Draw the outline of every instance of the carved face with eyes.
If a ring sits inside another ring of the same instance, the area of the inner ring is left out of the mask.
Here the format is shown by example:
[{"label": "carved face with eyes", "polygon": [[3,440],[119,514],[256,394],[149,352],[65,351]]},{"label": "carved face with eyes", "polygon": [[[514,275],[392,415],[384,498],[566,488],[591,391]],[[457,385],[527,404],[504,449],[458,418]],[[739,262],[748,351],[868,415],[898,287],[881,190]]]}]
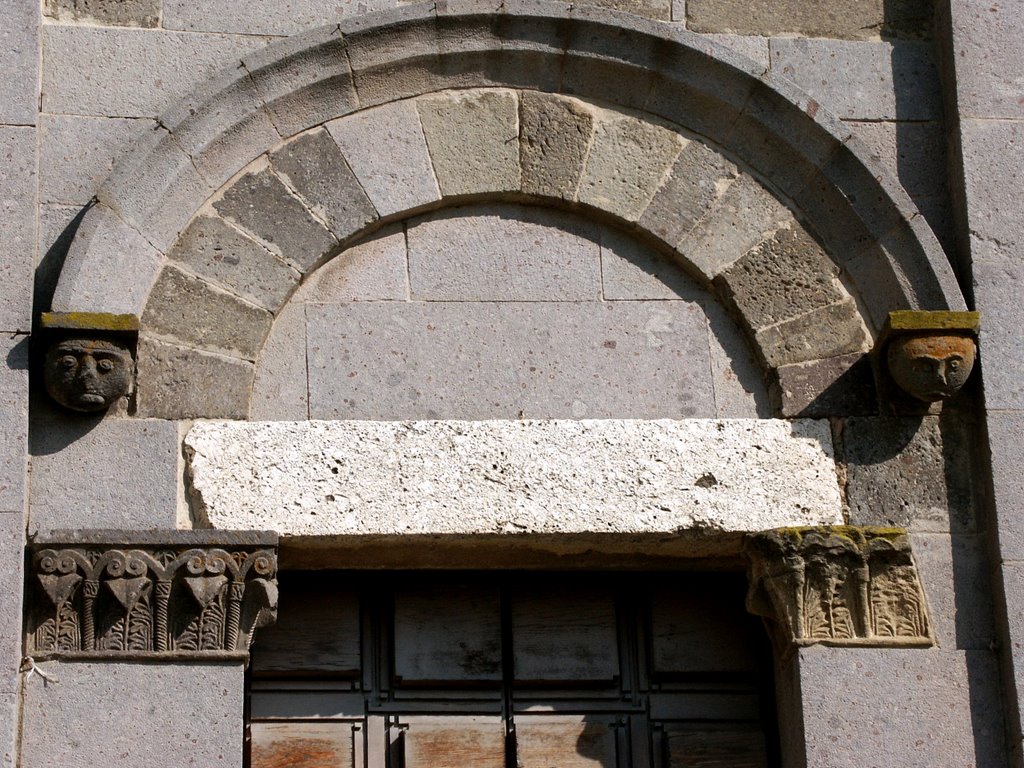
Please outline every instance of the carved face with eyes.
[{"label": "carved face with eyes", "polygon": [[118,399],[129,392],[132,379],[132,358],[128,347],[115,341],[78,338],[71,338],[54,343],[47,352],[44,371],[45,388],[54,400],[68,408],[79,411],[97,411],[106,409]]},{"label": "carved face with eyes", "polygon": [[887,356],[890,373],[898,385],[910,395],[926,402],[933,402],[950,397],[960,390],[969,377],[976,359],[976,347],[973,338],[967,335],[944,334],[924,336],[906,336],[898,338],[889,345]]}]

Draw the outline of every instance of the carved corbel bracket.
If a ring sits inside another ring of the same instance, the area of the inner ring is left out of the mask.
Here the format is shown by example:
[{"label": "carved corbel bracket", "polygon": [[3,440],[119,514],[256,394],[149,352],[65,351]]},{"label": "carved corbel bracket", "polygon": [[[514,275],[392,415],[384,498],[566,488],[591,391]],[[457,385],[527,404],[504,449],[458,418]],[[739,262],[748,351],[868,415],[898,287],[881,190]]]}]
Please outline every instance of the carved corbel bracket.
[{"label": "carved corbel bracket", "polygon": [[25,628],[27,653],[35,658],[51,656],[119,659],[127,656],[204,658],[247,655],[255,629],[275,621],[277,602],[277,534],[265,532],[193,531],[139,532],[81,530],[48,532],[34,537],[29,546]]},{"label": "carved corbel bracket", "polygon": [[74,411],[87,412],[103,411],[133,392],[135,372],[134,352],[140,324],[136,316],[85,312],[48,312],[41,315],[39,329],[45,340],[45,359],[43,363],[43,378],[46,391],[59,404]]},{"label": "carved corbel bracket", "polygon": [[924,594],[913,559],[908,536],[902,529],[838,526],[782,529],[748,535],[744,548],[749,564],[748,611],[765,618],[781,648],[821,644],[837,646],[933,646]]}]

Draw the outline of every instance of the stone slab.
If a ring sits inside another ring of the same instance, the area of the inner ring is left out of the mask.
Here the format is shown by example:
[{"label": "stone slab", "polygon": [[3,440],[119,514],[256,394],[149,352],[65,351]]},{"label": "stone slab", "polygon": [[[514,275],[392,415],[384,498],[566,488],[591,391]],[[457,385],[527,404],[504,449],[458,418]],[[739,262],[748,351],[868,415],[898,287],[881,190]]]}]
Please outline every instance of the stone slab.
[{"label": "stone slab", "polygon": [[877,39],[878,35],[905,37],[929,37],[931,33],[931,3],[926,0],[835,0],[825,3],[809,3],[793,0],[753,6],[740,0],[687,0],[687,28],[701,32],[729,32],[760,35],[793,34],[822,38]]},{"label": "stone slab", "polygon": [[708,337],[702,307],[684,302],[434,302],[402,304],[391,302],[355,302],[347,304],[307,305],[307,339],[311,418],[388,418],[671,418],[708,417],[714,414],[713,394],[708,376]]},{"label": "stone slab", "polygon": [[[253,36],[208,34],[81,25],[45,25],[43,29],[42,109],[46,112],[115,117],[158,117],[169,104],[184,97],[198,85],[238,60],[245,54],[266,45],[267,39]],[[104,62],[102,67],[95,66],[95,62]]]},{"label": "stone slab", "polygon": [[6,0],[4,7],[4,23],[0,28],[0,72],[6,73],[0,82],[0,124],[13,125],[35,125],[39,106],[39,72],[40,6],[36,0]]},{"label": "stone slab", "polygon": [[522,189],[524,193],[550,196],[568,200],[574,200],[593,132],[593,109],[578,100],[525,91],[520,93],[520,155],[522,167]]},{"label": "stone slab", "polygon": [[704,302],[710,298],[710,294],[687,273],[684,267],[669,256],[663,255],[645,244],[623,232],[609,227],[600,232],[602,285],[604,300],[680,300]]},{"label": "stone slab", "polygon": [[160,26],[161,0],[44,0],[43,9],[45,16],[61,22],[82,22],[108,26],[119,26],[153,28]]},{"label": "stone slab", "polygon": [[870,122],[850,122],[855,134],[869,150],[869,157],[889,172],[893,179],[897,179],[912,198],[948,195],[945,133],[941,122],[898,122],[874,121]]},{"label": "stone slab", "polygon": [[1002,766],[1002,720],[996,661],[992,652],[901,649],[844,649],[818,646],[799,650],[800,683],[808,768],[905,768],[909,766]]},{"label": "stone slab", "polygon": [[1020,98],[1024,85],[1024,59],[1020,55],[1020,42],[1024,29],[1018,7],[1011,3],[990,3],[979,0],[961,0],[951,5],[952,25],[952,47],[955,51],[953,64],[956,70],[956,89],[957,109],[962,117],[1024,118],[1024,104]]},{"label": "stone slab", "polygon": [[[243,751],[244,666],[241,662],[188,664],[131,662],[65,662],[51,661],[38,664],[50,678],[50,682],[36,674],[26,683],[24,697],[24,725],[21,766],[32,768],[57,765],[142,765],[151,763],[157,754],[165,765],[213,768],[241,768]],[[149,714],[159,709],[159,717]]]},{"label": "stone slab", "polygon": [[[964,191],[972,235],[1005,246],[1021,245],[1024,241],[1024,209],[1020,204],[1019,190],[1024,182],[1024,121],[963,119],[960,123],[964,174]],[[980,257],[974,254],[974,261]]]},{"label": "stone slab", "polygon": [[402,101],[362,111],[357,114],[328,123],[326,127],[341,147],[349,164],[380,215],[385,216],[411,209],[440,199],[440,194],[415,105],[413,101]]},{"label": "stone slab", "polygon": [[973,292],[976,308],[982,312],[983,321],[979,337],[979,352],[983,377],[982,383],[987,409],[1024,409],[1024,380],[1019,374],[1024,361],[1024,336],[1020,333],[1021,323],[1020,294],[1018,288],[1024,280],[1024,267],[1019,258],[1018,249],[1008,243],[984,240],[974,235],[971,239]]},{"label": "stone slab", "polygon": [[720,418],[767,418],[772,415],[764,372],[753,353],[751,343],[720,303],[710,299],[703,302],[708,323],[711,367],[710,372],[714,390],[716,416]]},{"label": "stone slab", "polygon": [[840,118],[870,120],[942,120],[942,104],[940,84],[930,45],[917,42],[860,42],[812,39],[774,38],[770,43],[772,69],[789,79]]},{"label": "stone slab", "polygon": [[829,417],[876,415],[878,411],[878,401],[871,362],[867,354],[856,353],[797,364],[780,366],[776,371],[776,381],[773,390],[776,412],[783,417],[824,418]]},{"label": "stone slab", "polygon": [[397,223],[388,226],[348,248],[309,275],[292,299],[292,303],[330,303],[340,301],[405,301],[409,296],[406,236],[404,223]]},{"label": "stone slab", "polygon": [[839,455],[846,462],[848,479],[847,489],[851,524],[897,526],[920,532],[970,531],[976,525],[971,474],[971,446],[973,439],[966,426],[949,417],[942,420],[935,416],[916,417],[854,417],[846,420]]},{"label": "stone slab", "polygon": [[[0,703],[4,702],[5,696],[19,693],[19,668],[22,655],[23,577],[25,554],[25,525],[23,512],[19,510],[0,512],[0,565],[7,576],[6,588],[0,592]],[[16,714],[16,708],[10,713],[6,707],[0,706],[0,756],[5,751],[7,734],[16,730],[16,721],[7,721],[8,714]]]},{"label": "stone slab", "polygon": [[0,429],[0,513],[25,510],[27,475],[29,368],[29,336],[20,334],[16,335],[0,333]]},{"label": "stone slab", "polygon": [[601,297],[600,227],[580,217],[546,209],[497,204],[447,210],[410,221],[407,226],[410,290],[412,300],[439,301],[594,301]]},{"label": "stone slab", "polygon": [[852,299],[847,299],[754,333],[755,348],[767,366],[774,367],[867,351],[871,342],[857,308]]},{"label": "stone slab", "polygon": [[70,414],[45,405],[34,409],[31,443],[31,493],[30,526],[33,530],[63,527],[141,529],[174,529],[177,525],[177,498],[180,473],[177,427],[173,422]]},{"label": "stone slab", "polygon": [[0,259],[0,331],[30,331],[31,325],[32,297],[26,287],[31,285],[36,247],[36,146],[37,136],[35,128],[0,126],[0,247],[4,256]]},{"label": "stone slab", "polygon": [[1024,506],[1024,472],[1020,471],[1024,464],[1024,410],[1004,411],[991,410],[986,414],[987,430],[987,449],[990,453],[990,457],[994,495],[993,499],[998,531],[998,553],[1003,560],[1024,560],[1024,523],[1020,511]]},{"label": "stone slab", "polygon": [[234,0],[212,0],[199,4],[185,0],[163,0],[163,26],[168,29],[208,32],[219,32],[255,35],[292,35],[320,25],[336,22],[350,15],[367,13],[394,7],[394,0],[368,0],[355,5],[339,0],[291,0],[285,5],[274,3],[259,3],[246,6],[242,13]]},{"label": "stone slab", "polygon": [[37,316],[51,307],[55,289],[73,237],[84,213],[80,207],[49,204],[39,205],[38,236],[39,245],[36,256],[36,267],[33,294],[33,316]]},{"label": "stone slab", "polygon": [[[770,67],[769,38],[761,35],[710,33],[704,33],[702,36],[716,44],[721,45],[741,54],[766,70]],[[678,0],[682,3],[686,0]]]},{"label": "stone slab", "polygon": [[156,122],[146,119],[87,117],[73,115],[45,115],[40,116],[40,202],[85,205],[94,195],[107,176],[111,173],[118,158],[143,132],[154,127]]},{"label": "stone slab", "polygon": [[249,419],[262,421],[301,420],[308,417],[308,402],[306,364],[306,326],[305,305],[297,300],[286,305],[276,318],[256,364],[252,393],[249,405]]},{"label": "stone slab", "polygon": [[754,420],[722,421],[581,421],[198,423],[185,436],[192,491],[214,528],[266,528],[288,535],[357,535],[570,533],[669,533],[698,527],[732,532],[841,521],[841,510],[827,422]]}]

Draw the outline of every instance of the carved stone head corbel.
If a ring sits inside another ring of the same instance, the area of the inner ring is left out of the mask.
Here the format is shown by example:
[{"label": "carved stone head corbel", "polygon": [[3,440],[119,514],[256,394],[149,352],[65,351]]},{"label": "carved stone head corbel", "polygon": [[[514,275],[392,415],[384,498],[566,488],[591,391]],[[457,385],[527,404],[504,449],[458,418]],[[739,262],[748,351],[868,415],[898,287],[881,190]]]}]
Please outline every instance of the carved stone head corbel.
[{"label": "carved stone head corbel", "polygon": [[135,365],[133,353],[138,333],[138,318],[133,315],[120,315],[101,313],[61,313],[52,312],[41,315],[40,328],[45,340],[45,358],[43,364],[43,378],[46,391],[59,404],[69,409],[82,412],[102,412],[133,391]]},{"label": "carved stone head corbel", "polygon": [[917,401],[932,403],[948,399],[960,391],[967,381],[975,363],[977,350],[975,341],[979,326],[979,312],[930,311],[891,311],[877,346],[884,353],[888,374],[899,389]]}]

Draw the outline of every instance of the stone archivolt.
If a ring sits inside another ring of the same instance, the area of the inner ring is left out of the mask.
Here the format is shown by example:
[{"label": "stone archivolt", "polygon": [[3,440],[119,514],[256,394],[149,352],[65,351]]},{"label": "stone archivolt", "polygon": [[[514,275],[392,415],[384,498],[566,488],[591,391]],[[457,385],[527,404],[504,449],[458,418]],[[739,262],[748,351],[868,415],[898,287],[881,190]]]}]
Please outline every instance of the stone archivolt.
[{"label": "stone archivolt", "polygon": [[[32,655],[89,653],[122,654],[192,654],[200,656],[218,652],[247,652],[255,629],[275,621],[277,601],[276,535],[242,536],[221,533],[219,543],[212,537],[190,532],[170,534],[166,543],[115,544],[96,541],[96,537],[79,537],[93,542],[80,544],[36,543],[31,550],[26,649]],[[72,542],[74,537],[57,537]]]},{"label": "stone archivolt", "polygon": [[923,591],[913,559],[907,534],[900,529],[837,527],[784,529],[755,534],[747,538],[745,550],[750,562],[747,609],[767,619],[782,646],[827,645],[926,646],[933,644]]}]

